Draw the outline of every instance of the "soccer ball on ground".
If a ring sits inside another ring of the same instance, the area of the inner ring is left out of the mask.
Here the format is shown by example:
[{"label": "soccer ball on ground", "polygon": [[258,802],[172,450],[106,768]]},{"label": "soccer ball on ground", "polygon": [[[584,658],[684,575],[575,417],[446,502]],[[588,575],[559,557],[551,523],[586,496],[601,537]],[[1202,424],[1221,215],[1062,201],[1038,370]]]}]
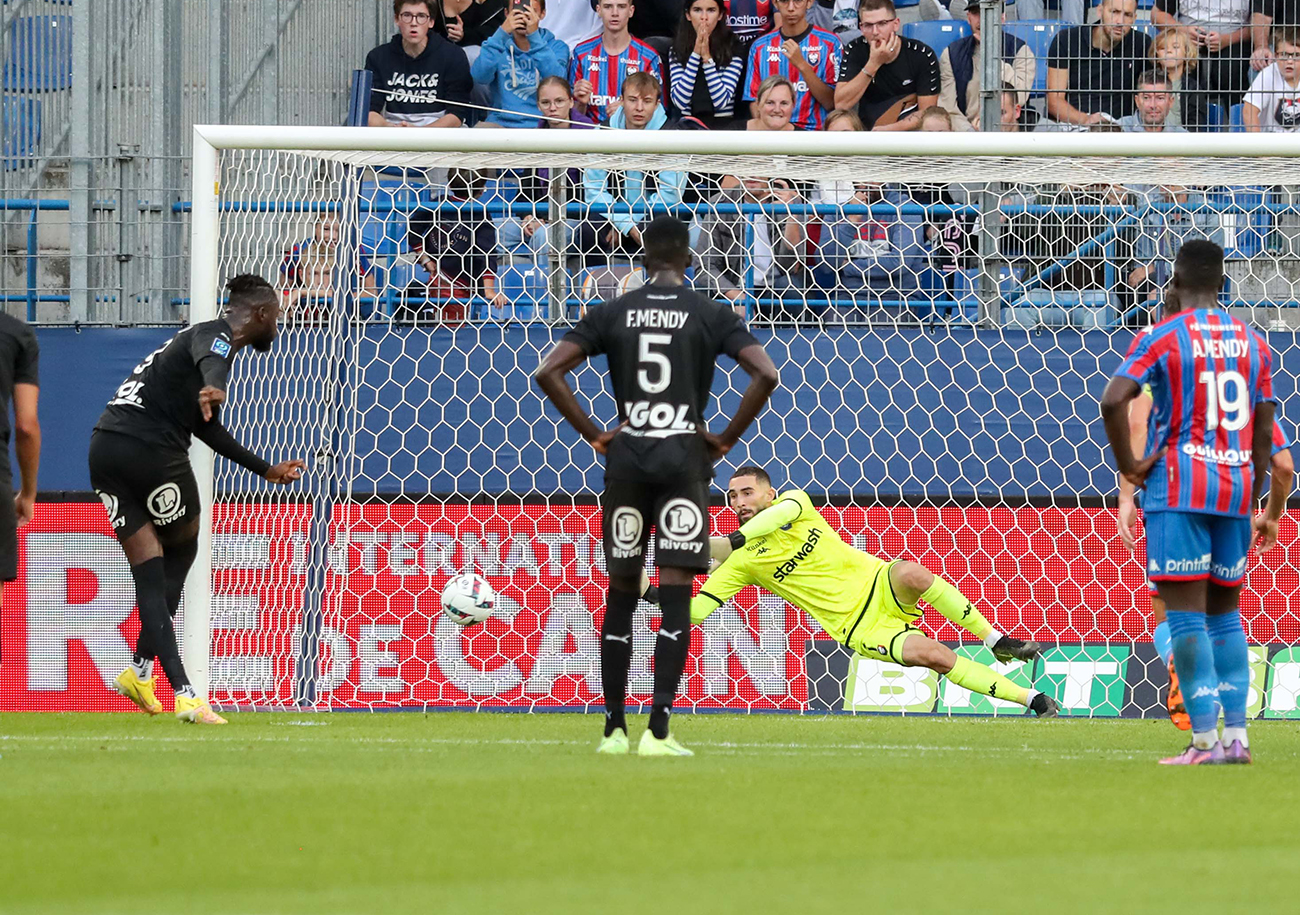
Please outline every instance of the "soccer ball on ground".
[{"label": "soccer ball on ground", "polygon": [[464,626],[485,621],[491,616],[495,600],[494,591],[487,581],[477,574],[467,573],[451,578],[442,591],[441,600],[444,613],[457,625]]}]

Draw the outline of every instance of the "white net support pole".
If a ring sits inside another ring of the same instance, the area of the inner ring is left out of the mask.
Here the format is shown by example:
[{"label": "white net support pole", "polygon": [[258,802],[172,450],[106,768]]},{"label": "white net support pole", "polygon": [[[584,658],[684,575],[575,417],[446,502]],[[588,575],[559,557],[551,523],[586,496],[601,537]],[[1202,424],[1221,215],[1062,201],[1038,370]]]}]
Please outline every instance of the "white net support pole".
[{"label": "white net support pole", "polygon": [[[219,315],[218,248],[219,227],[217,150],[196,130],[193,137],[191,234],[190,323],[194,324],[214,319]],[[212,524],[203,522],[199,528],[197,555],[185,583],[182,642],[182,657],[192,684],[200,695],[207,695],[210,673],[212,598]],[[203,519],[211,519],[214,485],[214,452],[196,438],[191,445],[190,458],[197,482]]]}]

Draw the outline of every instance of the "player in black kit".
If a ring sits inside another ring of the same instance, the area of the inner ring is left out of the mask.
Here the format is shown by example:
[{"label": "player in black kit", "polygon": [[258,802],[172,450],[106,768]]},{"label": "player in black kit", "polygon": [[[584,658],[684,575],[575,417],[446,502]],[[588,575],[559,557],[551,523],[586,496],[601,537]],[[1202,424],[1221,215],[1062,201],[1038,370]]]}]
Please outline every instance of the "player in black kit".
[{"label": "player in black kit", "polygon": [[186,576],[196,556],[201,511],[197,484],[187,456],[193,434],[222,456],[277,484],[286,484],[300,478],[305,462],[293,459],[273,466],[240,445],[219,421],[219,407],[226,399],[227,382],[234,355],[246,345],[266,353],[277,334],[279,303],[275,291],[261,276],[240,275],[227,282],[228,302],[222,318],[189,327],[145,358],[115,392],[96,425],[89,449],[90,480],[104,504],[130,566],[136,590],[141,627],[132,664],[116,678],[115,689],[153,716],[163,711],[154,694],[153,661],[157,656],[175,693],[175,714],[180,720],[209,724],[225,723],[194,690],[182,665],[172,620],[178,609]]},{"label": "player in black kit", "polygon": [[[536,382],[568,422],[606,459],[603,507],[604,545],[610,580],[601,644],[601,676],[606,708],[605,735],[597,752],[628,753],[625,701],[632,648],[632,620],[641,588],[641,574],[650,524],[655,524],[661,620],[654,651],[654,688],[649,726],[637,749],[642,756],[693,756],[669,732],[669,717],[689,646],[692,579],[709,567],[709,486],[714,463],[731,449],[764,406],[779,380],[771,359],[730,306],[721,305],[684,287],[691,256],[687,225],[672,217],[659,217],[643,231],[644,262],[651,281],[644,287],[595,307],[550,351],[535,374]],[[606,353],[620,422],[614,430],[602,431],[579,405],[565,376],[586,359]],[[735,415],[720,436],[708,432],[703,418],[719,353],[732,356],[751,377]]]}]

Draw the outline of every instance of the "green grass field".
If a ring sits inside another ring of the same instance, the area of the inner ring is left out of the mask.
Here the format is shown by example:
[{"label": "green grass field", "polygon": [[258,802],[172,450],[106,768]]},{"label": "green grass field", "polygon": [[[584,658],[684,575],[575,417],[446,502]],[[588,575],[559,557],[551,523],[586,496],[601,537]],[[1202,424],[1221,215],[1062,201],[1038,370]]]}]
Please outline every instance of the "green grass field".
[{"label": "green grass field", "polygon": [[596,715],[402,714],[236,714],[227,728],[202,729],[128,715],[0,714],[0,912],[72,911],[140,915],[219,912],[660,913],[1284,912],[1300,910],[1300,731],[1294,723],[1262,723],[1253,730],[1257,765],[1189,770],[1156,767],[1157,755],[1180,748],[1183,739],[1165,722],[971,720],[769,716],[678,716],[674,731],[700,754],[694,759],[605,758],[594,755]]}]

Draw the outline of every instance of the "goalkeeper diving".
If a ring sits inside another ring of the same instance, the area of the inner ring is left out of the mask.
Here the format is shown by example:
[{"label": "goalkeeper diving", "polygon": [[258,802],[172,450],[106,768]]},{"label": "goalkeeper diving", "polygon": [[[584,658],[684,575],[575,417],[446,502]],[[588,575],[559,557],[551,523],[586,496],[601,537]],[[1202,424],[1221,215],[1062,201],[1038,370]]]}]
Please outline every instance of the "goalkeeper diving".
[{"label": "goalkeeper diving", "polygon": [[1038,655],[1041,646],[999,633],[957,588],[917,563],[877,558],[844,542],[800,489],[777,494],[766,471],[754,465],[737,468],[728,482],[728,502],[742,526],[728,537],[710,539],[712,558],[718,563],[690,606],[692,623],[697,625],[747,585],[757,585],[810,614],[832,638],[864,657],[897,664],[929,668],[969,691],[1021,704],[1042,717],[1056,717],[1060,706],[1050,695],[1018,685],[978,661],[960,657],[950,648],[924,634],[918,627],[923,613],[917,606],[920,601],[983,641],[1000,662],[1030,661]]}]

